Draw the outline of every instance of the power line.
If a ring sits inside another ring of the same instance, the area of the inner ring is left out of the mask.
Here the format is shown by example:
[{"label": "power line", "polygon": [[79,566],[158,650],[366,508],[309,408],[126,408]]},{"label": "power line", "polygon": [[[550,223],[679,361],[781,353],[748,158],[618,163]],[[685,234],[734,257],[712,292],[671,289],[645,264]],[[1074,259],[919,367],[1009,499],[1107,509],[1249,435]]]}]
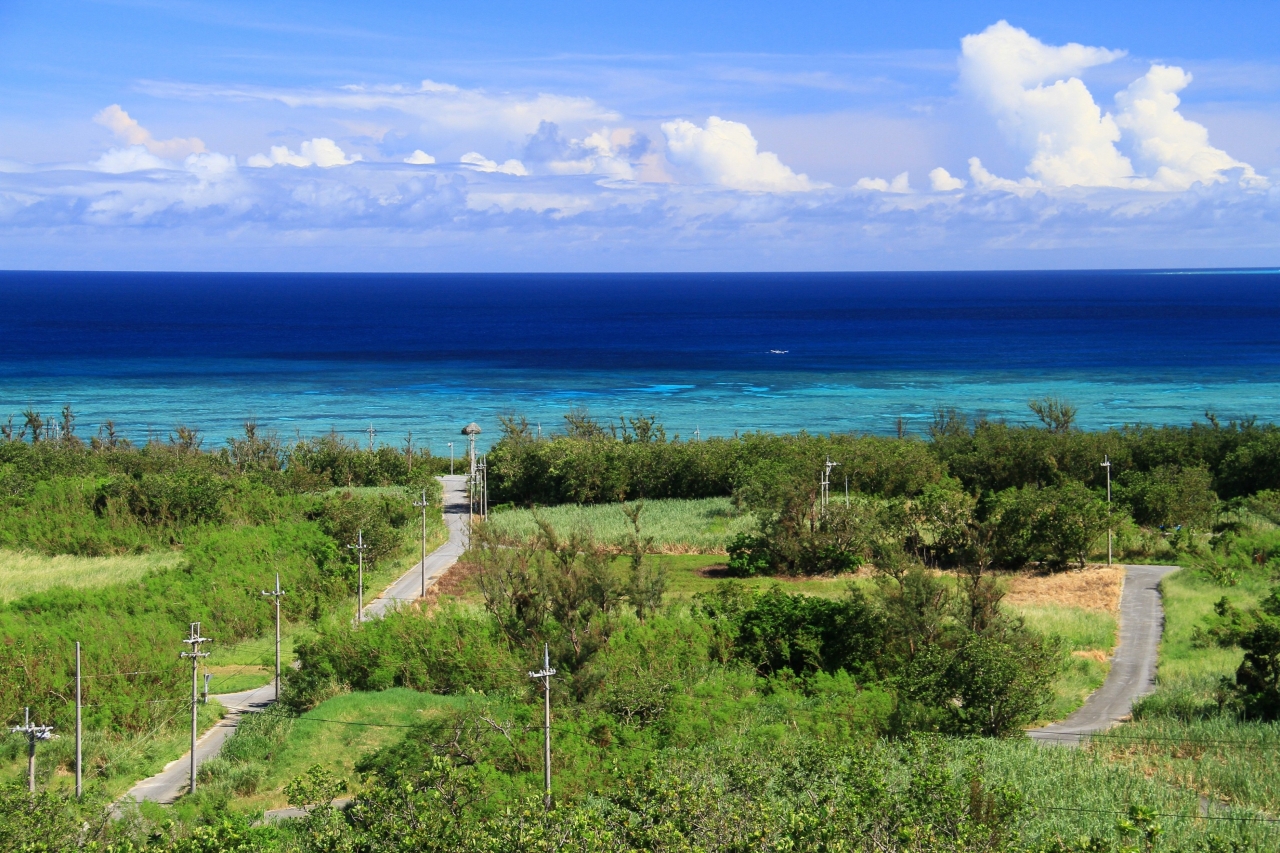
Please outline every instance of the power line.
[{"label": "power line", "polygon": [[[1267,823],[1280,823],[1280,819],[1251,816],[1193,815],[1177,813],[1160,813],[1150,812],[1150,816],[1183,819],[1229,821]],[[1047,811],[1063,811],[1090,814],[1129,815],[1128,811],[1049,806],[1029,804],[1027,807],[1034,810]]]}]

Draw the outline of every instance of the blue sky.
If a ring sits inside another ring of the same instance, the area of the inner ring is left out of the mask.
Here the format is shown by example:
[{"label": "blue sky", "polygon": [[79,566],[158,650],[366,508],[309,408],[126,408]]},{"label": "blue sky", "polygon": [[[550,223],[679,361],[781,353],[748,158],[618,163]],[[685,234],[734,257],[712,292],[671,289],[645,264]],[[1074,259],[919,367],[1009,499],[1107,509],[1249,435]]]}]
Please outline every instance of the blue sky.
[{"label": "blue sky", "polygon": [[0,3],[0,267],[150,269],[577,270],[1273,266],[1280,262],[1280,5],[1272,3],[762,3],[259,3],[167,2]]}]

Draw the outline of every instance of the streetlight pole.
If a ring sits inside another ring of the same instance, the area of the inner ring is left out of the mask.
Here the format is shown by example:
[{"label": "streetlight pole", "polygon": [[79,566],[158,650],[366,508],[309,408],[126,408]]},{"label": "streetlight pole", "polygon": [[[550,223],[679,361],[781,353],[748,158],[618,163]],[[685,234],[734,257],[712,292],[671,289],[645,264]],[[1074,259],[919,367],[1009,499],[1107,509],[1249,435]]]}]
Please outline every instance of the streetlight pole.
[{"label": "streetlight pole", "polygon": [[448,442],[448,446],[450,450],[450,475],[453,476],[454,474],[454,442]]},{"label": "streetlight pole", "polygon": [[1104,462],[1100,465],[1106,469],[1107,503],[1108,525],[1108,566],[1112,566],[1112,537],[1111,514],[1111,464],[1109,460],[1109,455],[1104,455]]},{"label": "streetlight pole", "polygon": [[421,544],[422,552],[422,557],[420,566],[421,574],[421,588],[420,597],[425,597],[426,585],[426,560],[427,556],[426,547],[427,536],[426,529],[426,511],[429,504],[425,488],[421,491],[421,500],[413,502],[415,507],[421,508],[422,512],[421,519],[421,533],[422,539]]},{"label": "streetlight pole", "polygon": [[461,434],[468,438],[468,482],[469,504],[469,522],[473,521],[476,510],[477,488],[477,459],[475,449],[476,438],[482,431],[478,423],[472,422],[461,430]]}]

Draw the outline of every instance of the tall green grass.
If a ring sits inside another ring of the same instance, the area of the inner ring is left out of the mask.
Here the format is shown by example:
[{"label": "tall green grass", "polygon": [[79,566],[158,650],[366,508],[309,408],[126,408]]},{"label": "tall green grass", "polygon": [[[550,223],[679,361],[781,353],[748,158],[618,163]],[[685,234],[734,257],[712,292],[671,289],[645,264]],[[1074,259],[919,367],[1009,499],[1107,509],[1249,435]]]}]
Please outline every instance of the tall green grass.
[{"label": "tall green grass", "polygon": [[1042,713],[1042,722],[1061,720],[1080,707],[1090,694],[1101,687],[1110,669],[1110,660],[1102,661],[1075,653],[1101,652],[1109,658],[1116,643],[1118,623],[1115,617],[1108,613],[1059,604],[1035,604],[1008,608],[1009,612],[1024,619],[1029,628],[1044,636],[1057,638],[1067,656],[1053,684],[1053,699]]},{"label": "tall green grass", "polygon": [[46,591],[55,587],[94,588],[135,581],[148,573],[174,568],[181,561],[181,553],[171,551],[104,557],[84,557],[68,555],[51,556],[22,551],[0,549],[0,602],[12,601],[27,595]]},{"label": "tall green grass", "polygon": [[[645,500],[640,520],[643,536],[653,537],[655,550],[665,553],[680,554],[685,553],[724,554],[730,541],[738,534],[753,531],[755,523],[754,516],[736,509],[729,498]],[[575,505],[569,504],[534,509],[509,509],[490,513],[489,526],[501,535],[532,544],[536,543],[538,535],[537,517],[545,519],[562,535],[574,530],[588,530],[601,542],[621,541],[630,531],[630,523],[618,504]]]},{"label": "tall green grass", "polygon": [[434,695],[403,688],[393,688],[381,691],[349,693],[331,698],[299,717],[284,716],[278,709],[245,716],[235,735],[228,742],[221,755],[201,767],[201,783],[206,786],[200,799],[220,802],[234,798],[237,808],[253,810],[285,807],[284,786],[316,764],[341,779],[347,780],[353,793],[359,786],[355,766],[359,758],[404,739],[408,727],[421,724],[437,711],[463,706],[467,699]]},{"label": "tall green grass", "polygon": [[1185,787],[1210,797],[1216,805],[1231,805],[1280,815],[1280,724],[1239,721],[1228,715],[1184,722],[1167,717],[1149,717],[1094,739],[1093,750],[1106,758],[1132,764],[1150,776],[1176,780]]},{"label": "tall green grass", "polygon": [[[1047,747],[1024,740],[957,741],[957,752],[979,758],[990,782],[1007,784],[1020,794],[1027,807],[1019,822],[1024,839],[1033,843],[1046,842],[1058,838],[1073,841],[1085,835],[1109,839],[1120,837],[1115,825],[1130,805],[1145,807],[1165,816],[1157,817],[1164,834],[1155,850],[1194,851],[1211,835],[1242,841],[1248,850],[1280,850],[1280,826],[1255,821],[1201,820],[1199,796],[1195,790],[1172,783],[1168,778],[1150,777],[1143,768],[1112,760],[1108,750]],[[1211,810],[1216,818],[1259,818],[1254,809],[1225,806]]]}]

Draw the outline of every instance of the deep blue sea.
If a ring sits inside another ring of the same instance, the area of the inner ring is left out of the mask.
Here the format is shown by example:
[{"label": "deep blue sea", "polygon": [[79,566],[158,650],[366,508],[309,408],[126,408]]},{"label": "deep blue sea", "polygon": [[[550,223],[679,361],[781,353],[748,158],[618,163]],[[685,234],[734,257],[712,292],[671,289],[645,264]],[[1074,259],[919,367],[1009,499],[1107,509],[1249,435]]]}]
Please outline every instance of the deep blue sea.
[{"label": "deep blue sea", "polygon": [[1079,423],[1089,429],[1136,422],[1186,424],[1212,410],[1223,420],[1245,416],[1280,421],[1280,271],[1246,271],[581,275],[192,274],[0,272],[0,419],[32,406],[48,414],[70,403],[78,417],[78,434],[86,438],[108,417],[130,438],[165,437],[178,422],[198,427],[214,445],[252,418],[287,439],[337,430],[364,442],[371,423],[379,441],[401,444],[407,432],[441,455],[466,422],[478,421],[486,441],[497,436],[497,415],[515,411],[552,430],[568,408],[583,406],[602,418],[656,412],[670,433],[711,435],[750,430],[894,432],[897,417],[919,433],[940,404],[1015,422],[1029,421],[1028,399],[1055,394],[1079,406]]}]

